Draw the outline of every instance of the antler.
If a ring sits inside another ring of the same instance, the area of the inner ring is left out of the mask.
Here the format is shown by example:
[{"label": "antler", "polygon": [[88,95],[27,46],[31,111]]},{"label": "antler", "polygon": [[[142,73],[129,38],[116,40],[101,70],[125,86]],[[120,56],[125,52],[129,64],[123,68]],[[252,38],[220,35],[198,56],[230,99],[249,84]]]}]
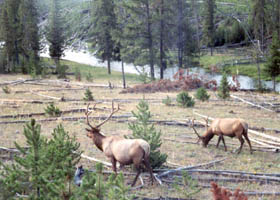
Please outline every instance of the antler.
[{"label": "antler", "polygon": [[[87,108],[85,112],[86,117],[87,121],[87,125],[91,128],[94,129],[94,128],[89,122],[88,116],[91,114],[91,111],[89,111],[89,107],[90,103],[89,105],[88,103]],[[96,103],[93,108],[94,109],[96,105]]]},{"label": "antler", "polygon": [[192,120],[191,128],[192,127],[195,133],[198,137],[200,140],[201,138],[201,136],[199,135],[194,127],[194,117]]},{"label": "antler", "polygon": [[112,117],[114,113],[118,112],[120,109],[120,108],[118,103],[118,107],[116,110],[114,107],[114,103],[112,100],[112,111],[110,115],[102,122],[95,127],[98,128],[100,127],[105,123]]}]

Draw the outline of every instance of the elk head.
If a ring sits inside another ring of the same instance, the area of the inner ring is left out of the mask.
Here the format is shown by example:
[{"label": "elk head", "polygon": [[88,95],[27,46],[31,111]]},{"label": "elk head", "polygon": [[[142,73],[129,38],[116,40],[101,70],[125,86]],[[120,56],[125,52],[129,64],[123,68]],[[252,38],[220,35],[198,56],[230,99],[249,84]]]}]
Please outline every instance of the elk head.
[{"label": "elk head", "polygon": [[[195,133],[198,137],[198,139],[197,143],[199,143],[199,141],[202,141],[203,146],[206,147],[207,146],[205,142],[204,143],[205,138],[202,136],[200,136],[194,127],[194,120],[195,120],[193,117],[191,127],[192,127]],[[206,121],[206,130],[207,128],[208,123]]]},{"label": "elk head", "polygon": [[[87,133],[87,137],[92,138],[90,139],[94,139],[96,135],[100,135],[104,136],[100,133],[100,127],[108,121],[113,115],[115,113],[120,110],[119,106],[119,104],[117,109],[114,108],[114,104],[112,101],[112,110],[110,115],[103,121],[99,124],[95,126],[92,126],[89,122],[88,116],[90,115],[91,111],[89,111],[89,106],[90,104],[87,105],[87,108],[85,113],[87,121],[87,125],[91,128],[86,128]],[[96,105],[96,103],[93,108],[94,110]]]}]

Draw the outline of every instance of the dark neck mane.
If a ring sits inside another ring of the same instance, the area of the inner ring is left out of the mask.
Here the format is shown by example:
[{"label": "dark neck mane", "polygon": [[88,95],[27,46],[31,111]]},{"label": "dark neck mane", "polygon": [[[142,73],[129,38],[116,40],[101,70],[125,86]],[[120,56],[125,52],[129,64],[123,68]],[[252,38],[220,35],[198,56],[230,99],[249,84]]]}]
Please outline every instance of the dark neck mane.
[{"label": "dark neck mane", "polygon": [[103,141],[106,137],[103,135],[99,133],[94,133],[94,137],[93,141],[96,146],[99,150],[103,151],[102,147]]}]

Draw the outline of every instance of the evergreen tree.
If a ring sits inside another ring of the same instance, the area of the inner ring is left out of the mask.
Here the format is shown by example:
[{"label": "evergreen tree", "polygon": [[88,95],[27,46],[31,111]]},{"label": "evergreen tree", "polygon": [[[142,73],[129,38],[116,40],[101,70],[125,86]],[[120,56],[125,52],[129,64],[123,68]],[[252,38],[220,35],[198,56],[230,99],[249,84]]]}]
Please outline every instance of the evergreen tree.
[{"label": "evergreen tree", "polygon": [[26,138],[29,148],[27,149],[24,148],[15,143],[16,147],[24,157],[16,156],[15,161],[16,164],[12,164],[12,166],[4,166],[4,171],[2,174],[4,178],[3,181],[4,193],[2,194],[5,199],[13,199],[17,193],[22,194],[26,191],[31,199],[44,199],[41,193],[43,186],[48,183],[44,177],[45,167],[44,162],[46,161],[44,155],[43,151],[45,140],[40,136],[41,129],[40,125],[36,124],[34,119],[32,119],[30,124],[29,122],[24,128],[24,135]]},{"label": "evergreen tree", "polygon": [[116,27],[116,19],[115,12],[114,7],[115,9],[115,4],[113,0],[97,0],[92,3],[92,19],[93,23],[91,35],[92,46],[96,49],[96,56],[104,61],[107,61],[108,74],[111,74],[111,61],[114,60],[113,54],[114,52],[114,46],[115,46],[114,42],[112,38],[113,31]]},{"label": "evergreen tree", "polygon": [[273,38],[272,43],[270,47],[270,55],[265,66],[265,73],[266,73],[272,78],[273,82],[273,89],[275,92],[275,78],[280,75],[280,41],[278,38],[277,32],[276,31],[273,35]]},{"label": "evergreen tree", "polygon": [[136,122],[133,123],[129,123],[129,129],[133,132],[131,138],[135,138],[139,139],[140,138],[146,140],[150,145],[150,163],[152,168],[158,168],[160,167],[166,162],[167,156],[166,154],[160,152],[160,147],[162,143],[161,140],[161,132],[156,130],[153,124],[152,125],[149,121],[151,118],[151,112],[150,114],[148,103],[143,100],[141,100],[137,106],[138,114],[133,111],[132,112],[133,116],[136,118]]},{"label": "evergreen tree", "polygon": [[48,141],[41,136],[41,127],[35,123],[34,119],[24,127],[24,134],[27,140],[28,148],[24,148],[15,143],[17,149],[20,151],[21,155],[15,157],[15,163],[10,166],[1,164],[5,168],[1,173],[2,176],[1,191],[0,195],[1,199],[15,199],[17,194],[27,194],[29,199],[68,199],[73,195],[71,187],[73,180],[74,170],[73,166],[77,164],[80,159],[81,152],[79,150],[79,143],[77,143],[75,138],[70,138],[68,133],[67,133],[60,124],[52,133],[52,139]]},{"label": "evergreen tree", "polygon": [[4,43],[4,54],[7,60],[6,63],[7,65],[4,70],[8,72],[16,71],[16,67],[20,64],[19,60],[20,50],[21,45],[22,33],[20,28],[19,17],[18,10],[19,12],[19,6],[21,2],[21,0],[5,0],[5,1],[2,6],[1,19],[1,39]]},{"label": "evergreen tree", "polygon": [[37,1],[33,0],[21,0],[20,9],[19,7],[20,18],[20,22],[22,34],[22,38],[21,47],[23,56],[25,59],[25,61],[28,66],[27,70],[23,67],[21,72],[25,73],[27,72],[31,74],[34,69],[36,75],[41,74],[41,69],[39,61],[39,53],[40,49],[39,36],[39,28],[38,26],[39,22],[38,18],[39,16],[36,5],[37,5]]},{"label": "evergreen tree", "polygon": [[65,46],[65,39],[64,32],[63,19],[61,14],[61,10],[60,1],[58,0],[52,0],[51,2],[50,15],[49,13],[47,32],[47,39],[50,44],[49,49],[49,54],[51,58],[55,61],[56,67],[57,69],[59,66],[59,61],[63,54],[63,53]]},{"label": "evergreen tree", "polygon": [[79,151],[80,144],[76,142],[76,137],[71,138],[68,132],[65,131],[62,125],[58,125],[53,131],[52,135],[52,139],[47,142],[46,153],[45,157],[49,159],[45,163],[46,167],[47,165],[46,176],[49,182],[44,188],[45,195],[45,199],[54,199],[58,197],[62,197],[65,199],[69,199],[73,195],[71,190],[73,190],[71,185],[73,181],[75,170],[74,166],[78,163],[81,157],[81,151]]},{"label": "evergreen tree", "polygon": [[204,3],[204,12],[203,31],[204,39],[207,45],[207,46],[211,48],[211,57],[213,54],[214,41],[215,29],[215,9],[216,5],[215,4],[215,0],[205,0]]},{"label": "evergreen tree", "polygon": [[220,85],[218,89],[218,96],[223,99],[226,99],[230,97],[230,91],[229,84],[227,80],[227,75],[224,71],[220,84]]},{"label": "evergreen tree", "polygon": [[129,0],[122,2],[122,6],[125,10],[125,16],[130,16],[125,18],[126,23],[123,29],[123,39],[120,44],[124,47],[121,53],[126,59],[125,61],[129,63],[133,63],[139,66],[150,65],[150,73],[151,79],[155,79],[155,73],[154,69],[156,54],[156,43],[155,41],[156,29],[154,28],[155,24],[155,1],[149,0]]},{"label": "evergreen tree", "polygon": [[254,35],[257,40],[259,40],[260,44],[260,49],[263,50],[264,48],[265,39],[267,22],[266,20],[267,16],[266,11],[266,1],[264,0],[252,0],[253,4],[252,13],[252,22],[254,31]]}]

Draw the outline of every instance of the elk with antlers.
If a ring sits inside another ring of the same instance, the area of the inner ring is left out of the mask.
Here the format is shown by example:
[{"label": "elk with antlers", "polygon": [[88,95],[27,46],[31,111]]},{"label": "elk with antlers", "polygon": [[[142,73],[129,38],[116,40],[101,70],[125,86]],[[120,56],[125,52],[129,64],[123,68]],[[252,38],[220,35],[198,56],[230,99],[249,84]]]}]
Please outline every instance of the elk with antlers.
[{"label": "elk with antlers", "polygon": [[243,137],[244,137],[249,145],[251,154],[252,154],[252,149],[250,141],[248,137],[248,125],[243,119],[235,118],[216,118],[207,129],[208,122],[206,119],[206,130],[203,136],[199,135],[194,127],[194,118],[192,121],[192,127],[194,131],[198,137],[202,142],[204,147],[206,147],[211,139],[216,135],[219,136],[218,141],[216,147],[218,148],[220,142],[222,139],[225,149],[226,152],[227,148],[223,136],[236,137],[238,138],[241,144],[239,149],[238,154],[241,152],[243,145],[244,141]]},{"label": "elk with antlers", "polygon": [[120,108],[115,109],[112,101],[112,111],[110,115],[102,122],[96,126],[92,126],[89,122],[88,116],[90,115],[89,108],[89,104],[88,104],[86,112],[87,125],[91,128],[90,129],[86,128],[87,132],[87,137],[91,138],[96,147],[100,150],[105,153],[105,156],[109,158],[112,164],[112,169],[117,174],[116,163],[119,162],[121,166],[127,165],[134,164],[137,170],[137,174],[132,184],[134,186],[141,172],[140,165],[144,164],[149,171],[151,178],[153,184],[154,177],[152,171],[149,161],[150,150],[150,146],[145,140],[141,139],[126,139],[122,137],[118,136],[104,136],[100,131],[100,127],[108,121]]}]

